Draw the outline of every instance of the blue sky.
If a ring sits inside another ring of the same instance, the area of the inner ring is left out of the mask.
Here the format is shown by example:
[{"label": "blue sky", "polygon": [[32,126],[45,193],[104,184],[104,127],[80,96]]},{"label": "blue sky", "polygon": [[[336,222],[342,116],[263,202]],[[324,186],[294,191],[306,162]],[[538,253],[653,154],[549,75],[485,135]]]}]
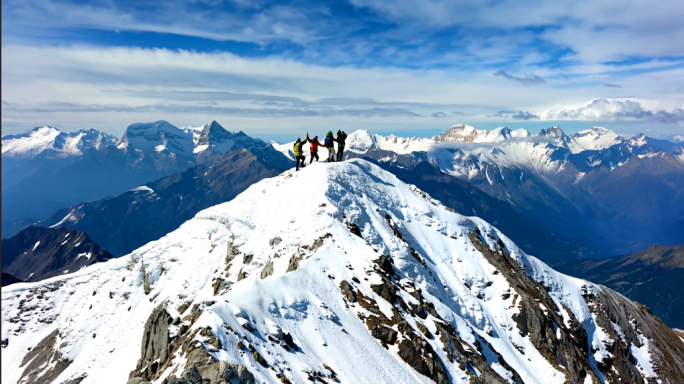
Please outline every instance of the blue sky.
[{"label": "blue sky", "polygon": [[215,119],[227,128],[260,136],[297,134],[302,130],[326,129],[340,126],[428,136],[462,121],[483,129],[504,125],[535,130],[556,124],[571,132],[599,124],[623,133],[644,132],[660,136],[684,131],[684,6],[680,1],[508,1],[457,1],[353,0],[349,2],[302,1],[280,2],[235,0],[143,1],[3,0],[2,5],[2,134],[14,133],[47,123],[68,131],[91,127],[120,135],[129,123],[165,119],[178,126],[199,125]]}]

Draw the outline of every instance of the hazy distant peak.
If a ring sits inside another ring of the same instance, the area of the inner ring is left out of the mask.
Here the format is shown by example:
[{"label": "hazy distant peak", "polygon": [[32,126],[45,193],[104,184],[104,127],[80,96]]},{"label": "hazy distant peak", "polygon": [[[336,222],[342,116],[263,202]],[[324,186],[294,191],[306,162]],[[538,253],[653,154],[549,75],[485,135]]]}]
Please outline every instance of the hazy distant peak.
[{"label": "hazy distant peak", "polygon": [[466,142],[472,142],[482,135],[486,135],[491,131],[487,130],[478,130],[471,126],[464,124],[458,124],[451,127],[444,132],[432,138],[436,141]]},{"label": "hazy distant peak", "polygon": [[77,132],[63,132],[54,127],[48,126],[37,127],[27,132],[14,135],[7,135],[2,138],[2,156],[6,158],[32,158],[40,155],[52,158],[62,158],[72,156],[80,156],[84,150],[93,149],[99,150],[103,145],[113,144],[116,140],[116,137],[93,129],[87,130],[81,130]]}]

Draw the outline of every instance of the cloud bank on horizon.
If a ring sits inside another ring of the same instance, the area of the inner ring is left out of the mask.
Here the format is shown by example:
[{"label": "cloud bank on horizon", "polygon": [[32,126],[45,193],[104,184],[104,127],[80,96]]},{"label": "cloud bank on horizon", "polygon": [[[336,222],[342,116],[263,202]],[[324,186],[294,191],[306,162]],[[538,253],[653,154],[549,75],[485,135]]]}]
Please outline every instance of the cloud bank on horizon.
[{"label": "cloud bank on horizon", "polygon": [[351,0],[347,2],[308,1],[286,2],[227,0],[122,1],[118,0],[7,0],[2,2],[2,117],[3,135],[42,124],[61,125],[65,130],[93,127],[118,133],[130,122],[168,119],[178,125],[198,124],[218,118],[228,127],[263,132],[312,127],[326,127],[341,123],[369,129],[432,129],[459,122],[481,125],[567,123],[585,126],[604,124],[619,132],[642,130],[663,135],[682,131],[684,122],[684,7],[676,0],[622,2],[615,0],[585,1],[460,1]]}]

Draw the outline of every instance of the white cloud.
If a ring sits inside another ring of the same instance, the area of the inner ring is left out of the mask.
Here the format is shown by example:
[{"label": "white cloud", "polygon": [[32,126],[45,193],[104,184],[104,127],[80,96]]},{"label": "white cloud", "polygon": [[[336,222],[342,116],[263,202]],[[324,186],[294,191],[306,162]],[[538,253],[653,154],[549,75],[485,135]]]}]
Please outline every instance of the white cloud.
[{"label": "white cloud", "polygon": [[[195,125],[218,119],[229,128],[272,131],[295,126],[326,126],[341,124],[367,128],[404,125],[416,129],[439,127],[462,122],[492,121],[486,116],[493,116],[504,121],[531,119],[527,121],[558,119],[603,119],[606,114],[584,110],[581,114],[561,105],[580,105],[587,100],[608,99],[615,93],[639,92],[642,107],[653,113],[653,117],[643,117],[640,121],[679,122],[672,111],[684,105],[684,98],[671,87],[662,87],[671,78],[681,78],[683,69],[636,76],[621,83],[623,89],[603,87],[606,82],[602,75],[589,75],[588,79],[596,83],[594,87],[567,88],[568,80],[554,80],[554,73],[547,70],[539,73],[547,82],[531,89],[518,81],[503,82],[487,68],[464,77],[450,69],[419,70],[387,67],[381,68],[329,67],[276,57],[247,58],[228,53],[118,47],[111,48],[80,45],[53,47],[39,47],[2,44],[2,112],[3,134],[9,129],[23,130],[42,124],[105,129],[116,134],[131,122],[167,119],[178,125]],[[634,115],[613,113],[610,118],[615,121],[635,121]],[[434,111],[453,111],[450,117],[433,118]],[[660,110],[668,111],[673,115],[657,114]],[[515,111],[497,116],[497,111]],[[539,111],[553,110],[545,115]]]},{"label": "white cloud", "polygon": [[552,110],[543,113],[542,117],[547,120],[571,120],[594,121],[656,121],[664,123],[684,123],[684,109],[676,108],[670,111],[647,108],[642,101],[635,99],[595,99],[584,105],[576,108],[571,108]]}]

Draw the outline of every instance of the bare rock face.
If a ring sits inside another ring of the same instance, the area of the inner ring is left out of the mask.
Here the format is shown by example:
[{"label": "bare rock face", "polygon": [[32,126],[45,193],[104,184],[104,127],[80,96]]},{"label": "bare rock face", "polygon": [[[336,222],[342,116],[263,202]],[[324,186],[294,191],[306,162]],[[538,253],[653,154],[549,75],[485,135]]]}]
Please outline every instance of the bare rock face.
[{"label": "bare rock face", "polygon": [[[649,309],[631,301],[609,289],[598,289],[586,285],[582,287],[584,300],[593,314],[597,324],[609,335],[608,354],[597,354],[588,341],[587,331],[572,315],[571,311],[565,310],[573,319],[568,327],[559,316],[560,310],[547,292],[548,288],[531,278],[507,253],[501,243],[496,251],[485,245],[478,233],[470,233],[469,237],[475,246],[509,281],[514,290],[511,294],[518,296],[520,313],[514,318],[521,334],[529,337],[535,346],[549,362],[566,373],[568,382],[583,382],[589,375],[594,382],[600,382],[590,363],[592,357],[596,362],[597,368],[605,378],[605,382],[616,383],[648,383],[637,364],[630,348],[639,348],[646,342],[651,350],[651,363],[663,382],[677,382],[679,378],[684,377],[684,346],[673,331],[652,314]],[[545,311],[540,308],[540,303],[550,310]]]},{"label": "bare rock face", "polygon": [[174,321],[162,305],[160,305],[153,311],[145,325],[142,342],[141,357],[135,370],[130,373],[129,378],[141,377],[142,379],[149,380],[155,376],[161,366],[159,362],[166,361],[171,350],[171,341],[169,335],[169,325]]},{"label": "bare rock face", "polygon": [[260,274],[261,279],[265,279],[267,277],[272,275],[273,273],[273,262],[269,260],[265,265],[261,272],[261,276]]},{"label": "bare rock face", "polygon": [[21,366],[25,368],[21,377],[18,383],[25,384],[31,383],[42,384],[48,384],[53,382],[71,363],[69,360],[64,358],[58,348],[59,339],[59,331],[55,330],[38,343],[38,344],[28,352],[22,361]]},{"label": "bare rock face", "polygon": [[[163,383],[167,384],[255,384],[254,376],[244,366],[216,360],[205,348],[221,348],[221,343],[213,334],[210,328],[204,328],[189,330],[188,324],[181,324],[179,319],[173,319],[161,304],[152,313],[146,323],[142,342],[141,357],[135,370],[131,372],[127,384],[146,384],[158,379],[170,365],[176,354],[184,356],[186,360],[184,367],[179,377],[172,373]],[[193,324],[202,312],[202,305],[194,305],[192,313],[183,320]],[[171,324],[180,325],[178,336],[170,338],[169,328]],[[198,335],[203,338],[204,343],[197,342]]]}]

